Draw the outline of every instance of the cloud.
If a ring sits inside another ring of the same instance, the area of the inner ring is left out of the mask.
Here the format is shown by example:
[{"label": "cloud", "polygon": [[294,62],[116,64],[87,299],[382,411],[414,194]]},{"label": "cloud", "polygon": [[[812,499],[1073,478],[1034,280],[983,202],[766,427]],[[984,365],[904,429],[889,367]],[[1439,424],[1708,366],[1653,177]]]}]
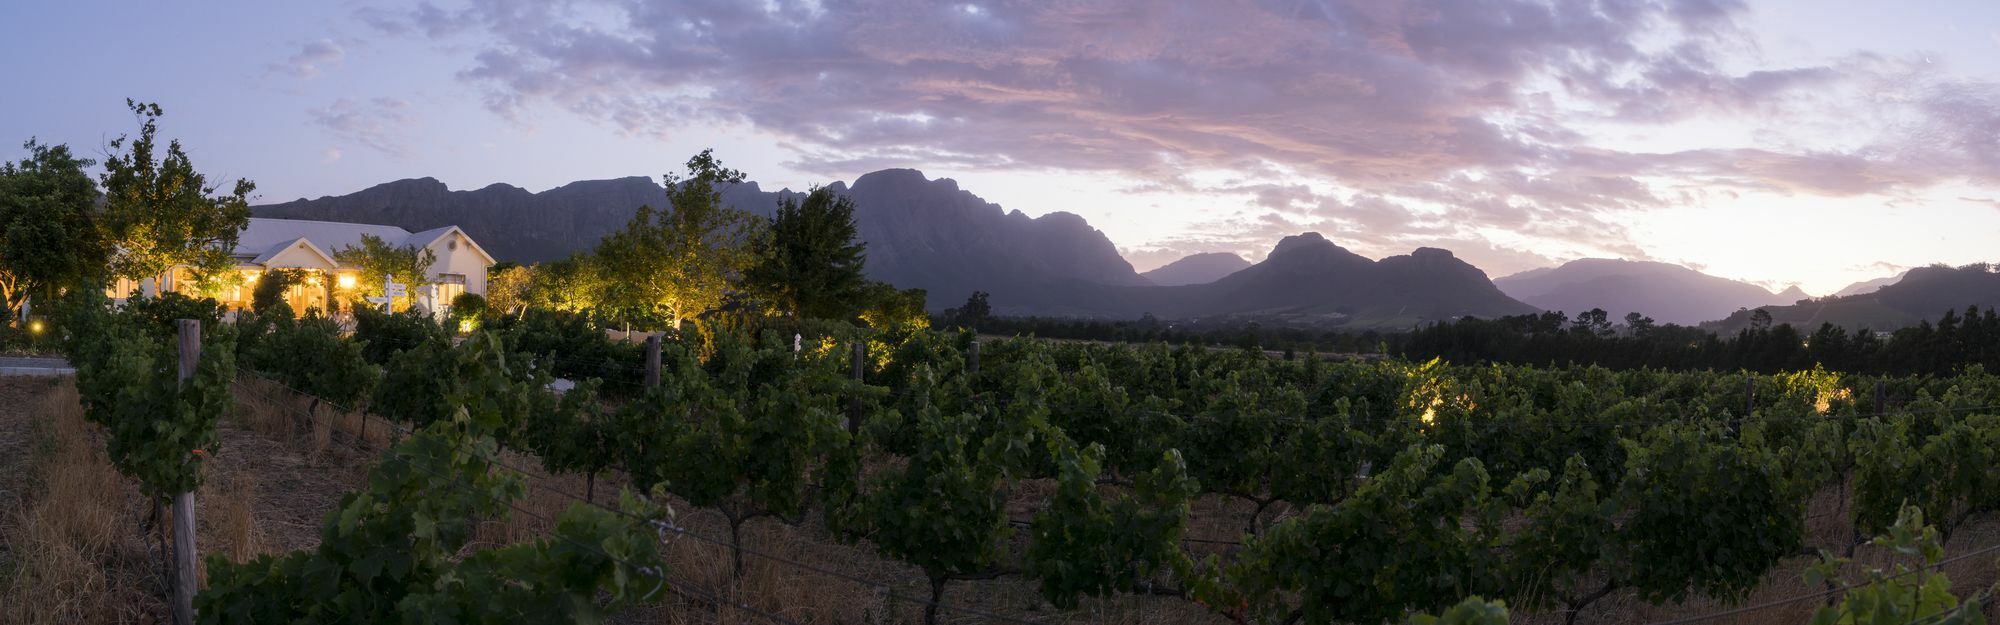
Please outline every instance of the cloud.
[{"label": "cloud", "polygon": [[[342,97],[327,106],[308,111],[311,121],[341,139],[374,149],[393,157],[404,156],[407,148],[402,136],[402,127],[410,121],[407,101],[393,98],[375,98],[364,102]],[[334,158],[338,158],[338,150],[334,150]]]},{"label": "cloud", "polygon": [[322,164],[331,164],[340,160],[343,156],[343,152],[337,148],[326,148],[322,154]]},{"label": "cloud", "polygon": [[[481,89],[491,110],[515,118],[536,105],[553,105],[635,134],[660,135],[698,124],[745,124],[780,138],[799,170],[838,178],[889,166],[1101,172],[1150,182],[1147,188],[1242,197],[1242,215],[1219,215],[1181,240],[1149,242],[1137,247],[1222,245],[1241,252],[1245,237],[1209,238],[1214,226],[1243,227],[1266,245],[1287,228],[1338,228],[1368,246],[1458,242],[1507,258],[1517,236],[1549,243],[1536,249],[1573,248],[1645,256],[1613,216],[1739,191],[1836,196],[1901,193],[1955,180],[2000,184],[2000,97],[1991,84],[1949,80],[1926,63],[1858,54],[1811,66],[1770,66],[1757,58],[1755,36],[1739,25],[1747,7],[1736,0],[1223,0],[1198,3],[1096,0],[1060,3],[791,0],[690,2],[474,0],[465,8],[366,13],[363,19],[381,30],[465,43],[473,50],[460,77]],[[1682,122],[1729,119],[1756,132],[1695,147],[1662,148],[1616,140],[1629,134],[1672,138]],[[1187,183],[1191,170],[1235,172],[1240,180],[1224,185]]]},{"label": "cloud", "polygon": [[270,71],[289,75],[298,78],[309,78],[319,74],[323,67],[337,63],[345,57],[345,48],[333,40],[323,38],[302,44],[299,50],[280,63],[274,63],[269,66]]}]

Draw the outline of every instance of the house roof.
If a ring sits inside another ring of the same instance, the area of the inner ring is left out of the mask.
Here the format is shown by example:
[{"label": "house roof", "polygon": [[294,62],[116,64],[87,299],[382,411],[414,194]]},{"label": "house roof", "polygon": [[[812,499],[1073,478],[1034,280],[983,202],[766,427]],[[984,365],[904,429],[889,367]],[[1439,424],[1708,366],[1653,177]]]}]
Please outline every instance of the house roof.
[{"label": "house roof", "polygon": [[250,262],[257,265],[267,265],[271,262],[280,254],[296,245],[306,248],[322,258],[329,265],[337,265],[331,254],[305,237],[298,237],[276,245],[254,258]]},{"label": "house roof", "polygon": [[[239,233],[233,256],[260,264],[304,238],[320,253],[330,258],[341,249],[360,246],[364,235],[374,236],[391,245],[424,247],[454,231],[463,232],[454,225],[413,233],[395,226],[322,221],[266,218],[250,218],[247,227]],[[491,264],[493,258],[473,242],[472,247]]]}]

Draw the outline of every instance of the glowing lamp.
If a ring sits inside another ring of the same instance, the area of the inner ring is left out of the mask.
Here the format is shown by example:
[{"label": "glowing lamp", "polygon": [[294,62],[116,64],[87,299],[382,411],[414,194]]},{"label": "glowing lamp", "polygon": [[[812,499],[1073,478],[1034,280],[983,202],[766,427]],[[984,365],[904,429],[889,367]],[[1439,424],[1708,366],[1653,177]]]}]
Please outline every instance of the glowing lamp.
[{"label": "glowing lamp", "polygon": [[458,326],[458,332],[462,334],[468,334],[475,331],[477,328],[477,322],[473,319],[467,318],[459,321]]},{"label": "glowing lamp", "polygon": [[35,320],[30,323],[30,332],[38,334],[44,331],[44,323],[40,320]]},{"label": "glowing lamp", "polygon": [[357,282],[356,277],[351,274],[339,274],[336,279],[337,287],[343,289],[351,289],[355,287]]}]

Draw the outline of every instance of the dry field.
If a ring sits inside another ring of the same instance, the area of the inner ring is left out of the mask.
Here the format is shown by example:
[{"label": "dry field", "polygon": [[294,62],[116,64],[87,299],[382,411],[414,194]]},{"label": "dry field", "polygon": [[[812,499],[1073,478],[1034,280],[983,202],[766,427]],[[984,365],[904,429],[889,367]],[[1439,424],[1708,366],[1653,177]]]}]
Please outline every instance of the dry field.
[{"label": "dry field", "polygon": [[[106,461],[98,434],[82,418],[74,388],[64,379],[0,378],[0,616],[7,623],[154,623],[164,617],[157,530],[149,532],[151,507]],[[615,623],[767,623],[773,618],[802,623],[920,623],[929,587],[917,569],[877,556],[868,544],[836,541],[810,514],[800,525],[760,518],[745,525],[745,575],[735,578],[728,548],[688,537],[669,538],[663,548],[678,594],[662,593],[658,602],[618,614]],[[312,403],[271,385],[245,381],[199,494],[198,543],[205,553],[222,553],[239,561],[259,554],[313,547],[321,517],[362,480],[374,456],[363,449],[384,446],[391,428],[384,422],[364,420],[320,406],[316,419],[302,418]],[[1130,596],[1086,602],[1079,610],[1059,611],[1040,599],[1030,580],[1004,579],[952,582],[944,600],[949,605],[1040,623],[1225,623],[1192,603],[1168,597]],[[535,459],[509,453],[502,463],[528,473],[530,488],[519,513],[483,524],[474,548],[540,538],[548,530],[546,520],[585,494],[584,477],[544,475]],[[1579,623],[1642,624],[1714,612],[1732,606],[1704,599],[1654,608],[1621,591],[1586,609]],[[1240,534],[1251,512],[1247,503],[1212,497],[1198,502],[1190,536],[1227,539]],[[1797,556],[1780,565],[1742,605],[1755,605],[1821,591],[1802,582],[1801,570],[1811,559]],[[1809,512],[1812,544],[1830,548],[1849,532],[1835,493],[1819,497]],[[1704,622],[1709,623],[1804,623],[1819,601],[1801,602]],[[1995,582],[1995,558],[1978,557],[1945,567],[1961,595]],[[1946,549],[1950,556],[2000,542],[2000,521],[1979,518],[1955,534]],[[677,522],[694,533],[727,544],[727,524],[720,513],[676,504]],[[1025,520],[1049,485],[1030,482],[1019,489],[1011,516]],[[624,484],[617,475],[596,479],[595,498],[604,502]],[[939,620],[949,623],[993,622],[977,613],[945,611]],[[1518,623],[1562,623],[1564,613],[1515,614]],[[1857,560],[1886,563],[1884,554],[1862,546]],[[1229,548],[1223,545],[1192,545],[1198,556]],[[1266,514],[1266,521],[1287,514],[1282,505]]]}]

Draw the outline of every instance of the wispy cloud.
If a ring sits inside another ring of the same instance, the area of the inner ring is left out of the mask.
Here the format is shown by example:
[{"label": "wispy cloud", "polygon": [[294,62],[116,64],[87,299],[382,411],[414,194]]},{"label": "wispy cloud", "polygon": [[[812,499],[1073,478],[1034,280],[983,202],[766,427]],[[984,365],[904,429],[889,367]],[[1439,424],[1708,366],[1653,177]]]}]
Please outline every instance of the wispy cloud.
[{"label": "wispy cloud", "polygon": [[346,51],[342,45],[330,39],[323,38],[301,44],[298,51],[286,58],[283,62],[271,64],[268,69],[273,72],[285,74],[297,78],[309,78],[319,75],[325,67],[338,63],[345,57]]},{"label": "wispy cloud", "polygon": [[[339,98],[327,106],[308,111],[312,122],[339,138],[397,157],[403,156],[407,149],[403,137],[404,127],[410,120],[408,101],[392,98],[378,98],[362,101],[346,98]],[[331,152],[336,160],[340,157],[338,149]]]}]

